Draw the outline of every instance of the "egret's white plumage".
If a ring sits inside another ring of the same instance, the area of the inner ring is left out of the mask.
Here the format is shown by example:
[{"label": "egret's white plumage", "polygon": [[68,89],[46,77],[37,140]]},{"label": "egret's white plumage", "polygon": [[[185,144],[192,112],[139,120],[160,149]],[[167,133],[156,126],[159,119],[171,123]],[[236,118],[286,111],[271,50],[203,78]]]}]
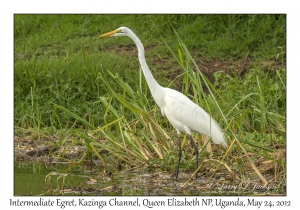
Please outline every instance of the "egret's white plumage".
[{"label": "egret's white plumage", "polygon": [[154,100],[160,108],[163,116],[166,116],[172,125],[176,130],[178,135],[179,149],[179,153],[178,164],[175,178],[177,181],[179,167],[181,156],[181,149],[180,136],[181,132],[185,132],[190,136],[191,142],[195,150],[196,156],[196,165],[198,168],[198,149],[192,137],[191,132],[195,131],[204,134],[208,136],[212,139],[215,144],[222,144],[225,148],[227,145],[221,130],[217,123],[215,121],[209,114],[183,94],[173,89],[167,88],[160,86],[154,78],[147,65],[144,54],[144,47],[139,39],[129,28],[125,27],[120,27],[120,28],[102,35],[99,37],[114,36],[127,36],[132,39],[135,43],[137,47],[138,51],[138,56],[141,67]]}]

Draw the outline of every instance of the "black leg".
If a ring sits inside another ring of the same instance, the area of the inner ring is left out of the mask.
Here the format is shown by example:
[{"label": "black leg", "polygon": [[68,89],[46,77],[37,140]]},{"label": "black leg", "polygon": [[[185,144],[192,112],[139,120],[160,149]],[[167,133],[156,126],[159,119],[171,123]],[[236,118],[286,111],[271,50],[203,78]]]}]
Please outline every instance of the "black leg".
[{"label": "black leg", "polygon": [[178,134],[178,163],[175,177],[176,182],[178,180],[178,176],[180,164],[182,152],[181,147],[181,143],[180,134]]},{"label": "black leg", "polygon": [[[199,152],[195,142],[192,136],[193,135],[190,135],[190,139],[195,151],[196,157],[196,169],[198,169],[198,158]],[[197,179],[197,174],[196,172],[195,179]]]}]

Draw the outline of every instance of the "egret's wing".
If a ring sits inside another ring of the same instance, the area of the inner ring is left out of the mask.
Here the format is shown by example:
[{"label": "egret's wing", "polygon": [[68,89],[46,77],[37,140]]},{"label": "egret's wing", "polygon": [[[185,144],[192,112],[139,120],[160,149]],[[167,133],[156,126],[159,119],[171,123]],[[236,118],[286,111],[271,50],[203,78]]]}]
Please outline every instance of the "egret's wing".
[{"label": "egret's wing", "polygon": [[204,110],[184,95],[179,92],[175,91],[176,90],[168,89],[170,90],[165,98],[165,113],[169,120],[173,124],[176,123],[177,128],[173,125],[177,129],[184,131],[184,125],[188,127],[192,130],[199,132],[211,137],[214,142],[219,144],[225,142],[222,132],[218,125],[210,115]]},{"label": "egret's wing", "polygon": [[[204,128],[208,127],[208,123],[209,123],[208,119],[209,117],[207,113],[201,108],[186,97],[178,97],[167,96],[165,99],[166,103],[165,104],[165,110],[166,115],[171,117],[175,120],[187,126],[191,129],[202,133],[209,136],[209,132]],[[182,128],[181,131],[185,131]]]}]

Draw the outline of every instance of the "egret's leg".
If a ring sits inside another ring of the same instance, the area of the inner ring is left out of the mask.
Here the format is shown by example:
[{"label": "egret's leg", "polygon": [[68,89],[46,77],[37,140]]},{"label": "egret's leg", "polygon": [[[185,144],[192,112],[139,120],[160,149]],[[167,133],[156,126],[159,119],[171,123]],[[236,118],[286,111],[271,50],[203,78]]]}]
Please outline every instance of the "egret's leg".
[{"label": "egret's leg", "polygon": [[181,136],[182,135],[178,134],[178,163],[175,177],[176,182],[178,180],[178,176],[180,164],[182,152],[181,147],[181,138],[180,140]]},{"label": "egret's leg", "polygon": [[[195,151],[196,157],[196,169],[198,169],[198,158],[199,152],[195,142],[192,136],[193,135],[190,135],[190,139]],[[197,174],[196,172],[195,179],[197,179]]]}]

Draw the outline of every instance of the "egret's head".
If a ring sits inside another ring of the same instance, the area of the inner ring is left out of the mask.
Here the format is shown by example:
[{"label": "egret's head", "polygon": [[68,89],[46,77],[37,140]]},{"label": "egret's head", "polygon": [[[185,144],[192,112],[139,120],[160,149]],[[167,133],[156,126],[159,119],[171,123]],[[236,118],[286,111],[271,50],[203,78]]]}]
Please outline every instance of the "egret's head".
[{"label": "egret's head", "polygon": [[110,36],[127,36],[127,35],[130,31],[130,29],[126,27],[121,27],[113,31],[100,35],[100,38]]}]

